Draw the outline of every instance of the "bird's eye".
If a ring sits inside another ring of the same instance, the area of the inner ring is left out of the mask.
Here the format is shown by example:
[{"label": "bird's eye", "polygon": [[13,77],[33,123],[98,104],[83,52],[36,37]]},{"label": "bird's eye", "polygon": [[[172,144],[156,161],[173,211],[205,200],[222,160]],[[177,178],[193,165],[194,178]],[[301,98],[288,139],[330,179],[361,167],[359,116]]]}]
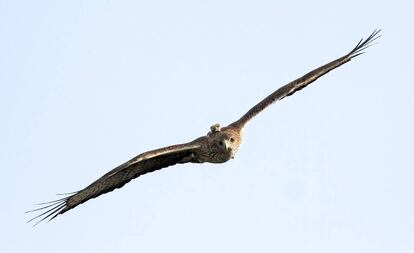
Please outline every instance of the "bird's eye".
[{"label": "bird's eye", "polygon": [[236,140],[232,137],[231,136],[230,140],[232,143]]},{"label": "bird's eye", "polygon": [[219,141],[219,145],[222,146],[223,146],[223,141]]}]

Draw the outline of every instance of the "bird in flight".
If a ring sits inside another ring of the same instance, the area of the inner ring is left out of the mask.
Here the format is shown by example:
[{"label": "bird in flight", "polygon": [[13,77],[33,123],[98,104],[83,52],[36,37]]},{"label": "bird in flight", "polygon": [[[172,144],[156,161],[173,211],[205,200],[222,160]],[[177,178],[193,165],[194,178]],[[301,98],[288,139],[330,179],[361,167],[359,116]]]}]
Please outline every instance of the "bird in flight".
[{"label": "bird in flight", "polygon": [[145,152],[137,156],[113,169],[83,189],[70,194],[63,198],[53,201],[40,203],[41,207],[27,212],[41,211],[42,212],[27,222],[37,221],[35,225],[45,220],[49,221],[60,215],[89,200],[122,187],[133,179],[150,172],[178,164],[191,163],[224,163],[234,158],[239,148],[242,141],[242,130],[249,121],[266,108],[275,102],[293,94],[302,89],[330,71],[348,62],[355,57],[364,53],[364,50],[380,37],[380,30],[374,30],[368,38],[360,41],[350,52],[339,58],[311,71],[303,76],[279,88],[261,101],[244,114],[241,118],[225,127],[221,127],[218,123],[212,126],[207,134],[187,143],[174,145],[158,149]]}]

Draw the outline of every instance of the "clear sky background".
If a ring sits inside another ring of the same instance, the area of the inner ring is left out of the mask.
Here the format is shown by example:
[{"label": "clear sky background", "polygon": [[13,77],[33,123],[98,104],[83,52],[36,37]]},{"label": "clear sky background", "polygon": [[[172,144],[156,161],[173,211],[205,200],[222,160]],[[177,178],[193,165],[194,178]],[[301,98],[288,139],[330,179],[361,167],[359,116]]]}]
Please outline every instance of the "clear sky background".
[{"label": "clear sky background", "polygon": [[[117,1],[11,1],[0,1],[0,115],[1,203],[0,252],[319,252],[414,252],[413,152],[414,64],[413,1]],[[325,76],[309,87],[274,105],[252,121],[245,130],[244,142],[236,159],[224,164],[190,164],[172,167],[140,177],[122,188],[86,203],[48,223],[34,227],[25,223],[32,216],[23,213],[36,203],[57,198],[55,194],[79,190],[119,164],[146,150],[188,141],[207,133],[210,125],[218,122],[224,125],[234,121],[260,100],[282,85],[329,61],[346,53],[363,37],[368,36],[376,28],[383,28],[383,37],[362,56]]]}]

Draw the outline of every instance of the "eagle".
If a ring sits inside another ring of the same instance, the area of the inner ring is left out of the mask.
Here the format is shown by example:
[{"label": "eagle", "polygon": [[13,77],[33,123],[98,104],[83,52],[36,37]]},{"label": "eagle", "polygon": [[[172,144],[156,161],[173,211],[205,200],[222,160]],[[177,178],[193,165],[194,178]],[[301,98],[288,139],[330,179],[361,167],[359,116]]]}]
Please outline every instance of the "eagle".
[{"label": "eagle", "polygon": [[89,185],[80,190],[69,194],[63,198],[49,202],[39,203],[42,207],[26,212],[41,212],[39,214],[28,221],[29,222],[36,221],[35,225],[45,220],[49,221],[87,201],[114,190],[122,187],[133,179],[150,172],[175,165],[187,163],[224,163],[234,158],[242,142],[242,132],[246,124],[257,115],[269,106],[275,102],[293,94],[302,89],[330,71],[348,62],[352,59],[364,53],[365,49],[381,36],[381,29],[375,29],[366,40],[361,39],[353,49],[343,56],[313,70],[301,77],[281,87],[263,99],[244,114],[241,118],[225,127],[221,127],[220,124],[213,124],[207,134],[187,143],[169,146],[145,152],[118,166],[105,174]]}]

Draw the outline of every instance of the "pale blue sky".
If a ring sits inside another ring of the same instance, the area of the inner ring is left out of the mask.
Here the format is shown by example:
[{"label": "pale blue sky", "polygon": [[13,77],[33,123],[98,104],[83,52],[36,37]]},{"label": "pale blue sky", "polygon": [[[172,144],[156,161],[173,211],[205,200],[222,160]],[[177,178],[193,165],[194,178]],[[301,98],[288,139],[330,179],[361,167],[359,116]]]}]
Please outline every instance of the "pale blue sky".
[{"label": "pale blue sky", "polygon": [[[414,98],[413,77],[413,4],[408,1],[307,1],[101,1],[0,1],[0,116],[0,158],[2,162],[0,252],[345,252],[414,252],[413,120]],[[265,96],[282,85],[347,52],[363,37],[368,36],[375,28],[383,28],[383,37],[362,56],[321,78],[313,85],[274,105],[247,126],[243,145],[236,159],[221,165],[208,164],[175,166],[138,178],[121,189],[88,202],[48,223],[33,228],[24,222],[33,216],[24,214],[34,203],[55,199],[55,193],[78,191],[117,165],[146,150],[191,140],[205,133],[213,123],[229,124]]]}]

